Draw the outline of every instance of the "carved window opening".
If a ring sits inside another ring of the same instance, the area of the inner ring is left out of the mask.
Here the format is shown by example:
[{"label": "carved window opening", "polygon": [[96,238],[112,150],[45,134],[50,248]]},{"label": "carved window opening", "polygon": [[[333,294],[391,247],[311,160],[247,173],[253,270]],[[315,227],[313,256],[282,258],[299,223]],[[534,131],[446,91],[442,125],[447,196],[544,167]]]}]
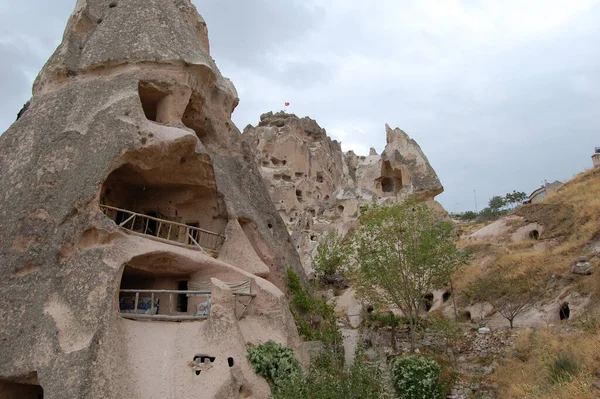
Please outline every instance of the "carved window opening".
[{"label": "carved window opening", "polygon": [[16,382],[5,380],[0,380],[0,398],[13,399],[44,399],[44,392],[42,387],[37,382],[37,373],[35,372],[30,374],[33,381]]},{"label": "carved window opening", "polygon": [[158,255],[154,256],[147,256],[132,265],[128,264],[124,268],[118,292],[118,305],[120,317],[136,320],[181,321],[206,319],[210,312],[210,284],[205,284],[200,288],[190,288],[190,274],[177,269],[177,265],[164,258],[164,256]]},{"label": "carved window opening", "polygon": [[165,100],[169,93],[162,91],[154,85],[148,82],[139,82],[138,87],[139,96],[145,116],[148,120],[160,123],[167,123],[167,105]]},{"label": "carved window opening", "polygon": [[530,239],[537,240],[538,240],[540,235],[538,230],[532,230],[529,234]]},{"label": "carved window opening", "polygon": [[323,173],[321,172],[317,172],[316,181],[319,183],[323,183]]},{"label": "carved window opening", "polygon": [[381,184],[382,191],[386,193],[394,192],[394,181],[390,178],[387,177],[382,179]]},{"label": "carved window opening", "polygon": [[[100,208],[105,215],[114,221],[117,226],[140,235],[187,248],[207,251],[218,252],[224,240],[223,232],[228,220],[227,212],[222,197],[217,190],[211,165],[194,165],[190,162],[186,162],[183,167],[176,161],[172,168],[166,167],[144,170],[127,163],[111,173],[103,184],[100,196]],[[185,170],[188,164],[193,167],[195,176],[191,179],[183,173],[173,173],[177,168]]]},{"label": "carved window opening", "polygon": [[381,188],[382,192],[386,195],[395,195],[403,188],[403,183],[402,174],[400,170],[394,169],[392,167],[390,161],[384,161],[381,170],[381,174],[379,178],[375,180],[375,186],[377,189]]}]

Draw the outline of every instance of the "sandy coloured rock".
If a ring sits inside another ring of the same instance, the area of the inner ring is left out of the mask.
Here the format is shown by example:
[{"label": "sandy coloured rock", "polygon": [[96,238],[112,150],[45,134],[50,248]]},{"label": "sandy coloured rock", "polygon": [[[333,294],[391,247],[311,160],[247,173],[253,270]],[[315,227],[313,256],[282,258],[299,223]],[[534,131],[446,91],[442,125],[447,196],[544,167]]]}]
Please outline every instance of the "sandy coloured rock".
[{"label": "sandy coloured rock", "polygon": [[300,118],[292,114],[270,112],[262,115],[257,126],[248,125],[244,130],[244,138],[254,152],[254,156],[276,207],[287,226],[307,272],[311,272],[311,256],[322,239],[329,231],[336,230],[343,235],[347,233],[358,217],[361,207],[369,203],[403,199],[412,194],[420,200],[435,204],[434,197],[444,191],[440,181],[418,144],[400,129],[392,129],[386,124],[387,146],[380,156],[372,147],[368,156],[359,156],[352,152],[343,153],[339,142],[330,139],[325,130],[309,117]]},{"label": "sandy coloured rock", "polygon": [[0,183],[4,189],[0,198],[0,293],[0,389],[24,398],[43,390],[46,398],[193,398],[200,392],[205,398],[268,397],[268,384],[252,372],[246,358],[246,346],[271,339],[298,350],[300,341],[282,289],[286,267],[292,267],[304,279],[299,257],[263,183],[251,153],[230,117],[239,100],[233,84],[221,75],[210,55],[206,25],[189,0],[79,0],[66,28],[62,42],[38,76],[29,106],[0,138]]}]

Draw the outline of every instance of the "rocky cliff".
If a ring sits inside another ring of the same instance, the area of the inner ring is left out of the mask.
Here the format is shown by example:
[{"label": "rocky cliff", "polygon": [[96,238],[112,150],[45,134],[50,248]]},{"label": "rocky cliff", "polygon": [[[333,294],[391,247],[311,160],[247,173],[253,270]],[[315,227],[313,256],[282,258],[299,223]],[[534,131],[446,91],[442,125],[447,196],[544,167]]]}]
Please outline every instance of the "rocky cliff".
[{"label": "rocky cliff", "polygon": [[310,263],[311,255],[324,235],[333,230],[345,234],[356,220],[362,206],[370,203],[402,199],[412,194],[421,200],[433,203],[434,198],[443,191],[443,187],[429,162],[417,143],[400,129],[392,129],[386,124],[387,144],[383,153],[379,156],[373,148],[368,156],[359,156],[351,152],[343,153],[339,142],[330,139],[325,130],[309,117],[301,118],[284,112],[270,113],[261,115],[259,124],[255,127],[250,125],[245,128],[243,138],[254,152],[254,156],[275,206],[288,228],[307,272],[311,271]]},{"label": "rocky cliff", "polygon": [[232,83],[223,77],[210,56],[206,25],[189,0],[79,0],[65,30],[62,42],[38,76],[28,108],[0,138],[0,218],[0,391],[21,397],[69,398],[189,398],[198,396],[220,398],[269,396],[269,386],[252,372],[246,358],[246,345],[272,339],[297,350],[300,343],[282,288],[285,268],[292,267],[302,276],[300,260],[266,189],[251,153],[230,117],[239,99]]}]

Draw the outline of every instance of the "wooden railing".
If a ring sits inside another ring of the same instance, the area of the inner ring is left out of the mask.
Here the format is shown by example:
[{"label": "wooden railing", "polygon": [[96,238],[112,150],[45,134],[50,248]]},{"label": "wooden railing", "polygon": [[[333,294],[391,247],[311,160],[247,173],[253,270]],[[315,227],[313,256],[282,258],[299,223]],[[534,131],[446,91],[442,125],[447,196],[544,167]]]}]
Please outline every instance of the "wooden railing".
[{"label": "wooden railing", "polygon": [[[201,228],[187,225],[119,208],[106,205],[99,205],[102,212],[121,227],[138,234],[142,234],[158,240],[185,247],[204,251],[206,250],[217,252],[225,240],[224,236]],[[154,225],[154,230],[149,226]]]},{"label": "wooden railing", "polygon": [[[119,301],[120,311],[120,315],[125,318],[136,320],[180,321],[189,321],[206,319],[210,313],[210,296],[211,292],[207,290],[172,290],[150,289],[120,289],[119,293],[135,293],[134,305],[130,312],[124,311],[121,301]],[[173,302],[173,295],[185,295],[188,297],[204,295],[206,298],[204,309],[200,312],[198,310],[193,314],[179,315],[151,314],[156,310],[157,314],[159,310],[159,303],[156,294],[169,294],[169,300],[166,306],[170,309]],[[236,298],[235,309],[237,317],[241,317],[252,301],[256,297],[255,293],[234,292],[232,293]],[[140,303],[140,294],[150,294],[149,310],[139,309]],[[237,316],[237,306],[238,302],[242,305],[242,312]],[[241,297],[248,297],[249,301],[245,303],[241,301]],[[138,313],[138,311],[145,311],[145,313]]]}]

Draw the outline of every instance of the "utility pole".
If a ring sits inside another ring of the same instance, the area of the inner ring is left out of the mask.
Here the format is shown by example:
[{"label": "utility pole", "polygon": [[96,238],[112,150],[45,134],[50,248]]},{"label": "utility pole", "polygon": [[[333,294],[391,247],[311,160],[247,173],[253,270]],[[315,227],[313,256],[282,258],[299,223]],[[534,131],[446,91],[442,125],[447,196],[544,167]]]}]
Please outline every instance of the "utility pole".
[{"label": "utility pole", "polygon": [[473,193],[474,193],[475,209],[475,213],[478,213],[477,207],[476,192],[474,188]]}]

